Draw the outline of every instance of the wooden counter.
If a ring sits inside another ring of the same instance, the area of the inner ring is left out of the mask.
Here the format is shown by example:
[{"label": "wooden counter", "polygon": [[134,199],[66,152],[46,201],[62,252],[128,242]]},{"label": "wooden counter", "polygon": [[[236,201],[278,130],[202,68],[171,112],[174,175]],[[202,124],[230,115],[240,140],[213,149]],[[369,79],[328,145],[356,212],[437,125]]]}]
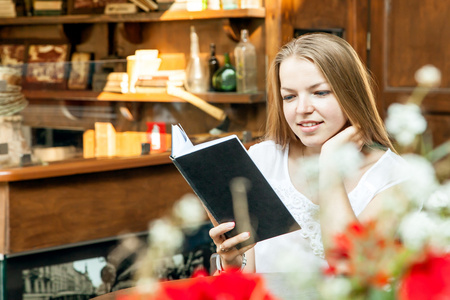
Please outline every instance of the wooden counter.
[{"label": "wooden counter", "polygon": [[46,166],[34,166],[14,169],[0,170],[0,254],[10,254],[109,237],[129,232],[141,232],[147,230],[149,221],[169,213],[173,203],[192,190],[171,162],[168,153],[154,154],[139,157],[81,160],[53,163]]}]

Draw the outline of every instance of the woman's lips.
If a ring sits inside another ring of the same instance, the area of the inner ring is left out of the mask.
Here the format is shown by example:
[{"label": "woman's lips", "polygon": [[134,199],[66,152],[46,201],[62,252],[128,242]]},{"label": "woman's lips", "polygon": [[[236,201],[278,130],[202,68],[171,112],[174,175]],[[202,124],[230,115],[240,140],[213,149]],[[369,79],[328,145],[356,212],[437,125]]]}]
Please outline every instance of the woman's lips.
[{"label": "woman's lips", "polygon": [[307,121],[303,121],[298,124],[302,132],[309,133],[313,132],[319,128],[319,126],[324,122]]}]

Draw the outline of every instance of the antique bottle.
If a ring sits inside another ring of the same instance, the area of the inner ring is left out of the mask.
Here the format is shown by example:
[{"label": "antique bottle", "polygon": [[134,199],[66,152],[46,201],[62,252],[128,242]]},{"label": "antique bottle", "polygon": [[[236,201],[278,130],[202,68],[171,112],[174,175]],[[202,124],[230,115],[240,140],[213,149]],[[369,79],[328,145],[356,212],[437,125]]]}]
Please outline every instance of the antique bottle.
[{"label": "antique bottle", "polygon": [[185,86],[188,91],[194,93],[203,93],[207,91],[209,82],[208,69],[205,62],[201,59],[199,51],[199,41],[198,36],[193,25],[190,30],[190,56],[188,64],[186,70],[186,79]]},{"label": "antique bottle", "polygon": [[209,75],[210,82],[209,80],[209,90],[214,90],[212,82],[212,78],[214,74],[219,68],[219,62],[215,54],[215,50],[216,48],[214,43],[211,43],[210,46],[210,56],[208,61],[209,73],[210,77]]},{"label": "antique bottle", "polygon": [[228,92],[236,90],[236,73],[235,69],[231,64],[229,54],[225,52],[224,56],[225,60],[224,65],[217,70],[214,74],[212,79],[213,81],[213,86],[216,91],[226,91]]},{"label": "antique bottle", "polygon": [[252,93],[257,92],[257,78],[256,55],[256,51],[254,45],[249,41],[249,37],[248,30],[244,29],[241,32],[241,38],[239,43],[235,46],[234,52],[236,63],[236,72],[237,92],[242,93]]}]

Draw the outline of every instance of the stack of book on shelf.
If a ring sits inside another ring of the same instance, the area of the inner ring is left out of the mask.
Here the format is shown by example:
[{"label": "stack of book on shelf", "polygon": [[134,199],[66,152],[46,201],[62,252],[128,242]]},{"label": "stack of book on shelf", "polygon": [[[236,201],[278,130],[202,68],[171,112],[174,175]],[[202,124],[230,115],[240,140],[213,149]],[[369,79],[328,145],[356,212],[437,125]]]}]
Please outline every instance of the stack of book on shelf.
[{"label": "stack of book on shelf", "polygon": [[168,10],[187,10],[187,0],[158,0],[159,10],[163,11]]},{"label": "stack of book on shelf", "polygon": [[63,11],[63,0],[34,0],[33,3],[33,11],[35,16],[42,16],[57,15],[61,15]]},{"label": "stack of book on shelf", "polygon": [[86,130],[83,134],[83,158],[106,157],[124,157],[139,156],[142,154],[148,154],[149,148],[148,134],[144,132],[129,131],[123,132],[117,132],[112,124],[107,122],[95,122],[95,129]]},{"label": "stack of book on shelf", "polygon": [[128,74],[125,72],[112,72],[108,74],[106,84],[103,89],[104,92],[127,93],[128,91]]},{"label": "stack of book on shelf", "polygon": [[17,16],[15,4],[13,0],[0,0],[0,18],[12,17],[16,17]]},{"label": "stack of book on shelf", "polygon": [[124,2],[120,0],[109,0],[106,5],[104,13],[107,14],[115,14],[138,13],[138,8],[143,11],[147,12],[158,9],[158,4],[153,0],[129,0]]},{"label": "stack of book on shelf", "polygon": [[185,70],[159,70],[150,75],[139,75],[135,87],[137,93],[164,93],[167,91],[167,87],[170,86],[182,87],[184,85],[185,77]]},{"label": "stack of book on shelf", "polygon": [[141,9],[146,12],[157,10],[158,10],[158,6],[159,7],[157,2],[153,0],[128,0],[131,2]]},{"label": "stack of book on shelf", "polygon": [[131,14],[136,13],[138,12],[138,8],[135,4],[131,3],[126,0],[108,0],[106,3],[104,11],[105,14]]}]

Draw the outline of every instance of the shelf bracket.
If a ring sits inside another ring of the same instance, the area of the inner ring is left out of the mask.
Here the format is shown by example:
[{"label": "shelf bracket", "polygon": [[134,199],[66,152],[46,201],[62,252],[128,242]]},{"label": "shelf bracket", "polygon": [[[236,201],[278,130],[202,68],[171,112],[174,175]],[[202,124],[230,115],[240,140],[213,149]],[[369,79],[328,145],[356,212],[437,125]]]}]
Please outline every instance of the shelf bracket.
[{"label": "shelf bracket", "polygon": [[143,39],[142,32],[142,27],[141,23],[137,22],[126,22],[122,23],[118,23],[117,28],[121,35],[129,42],[134,44],[138,44],[142,43]]},{"label": "shelf bracket", "polygon": [[243,18],[226,18],[228,19],[223,19],[222,23],[222,27],[227,36],[233,41],[238,42],[240,41],[240,31],[243,29],[248,29],[250,34],[252,33],[255,28],[252,24],[249,19]]},{"label": "shelf bracket", "polygon": [[74,24],[68,23],[70,24],[61,24],[57,26],[62,26],[61,30],[64,35],[68,41],[72,44],[79,44],[83,42],[83,37],[89,36],[91,34],[92,30],[92,25],[90,24]]}]

